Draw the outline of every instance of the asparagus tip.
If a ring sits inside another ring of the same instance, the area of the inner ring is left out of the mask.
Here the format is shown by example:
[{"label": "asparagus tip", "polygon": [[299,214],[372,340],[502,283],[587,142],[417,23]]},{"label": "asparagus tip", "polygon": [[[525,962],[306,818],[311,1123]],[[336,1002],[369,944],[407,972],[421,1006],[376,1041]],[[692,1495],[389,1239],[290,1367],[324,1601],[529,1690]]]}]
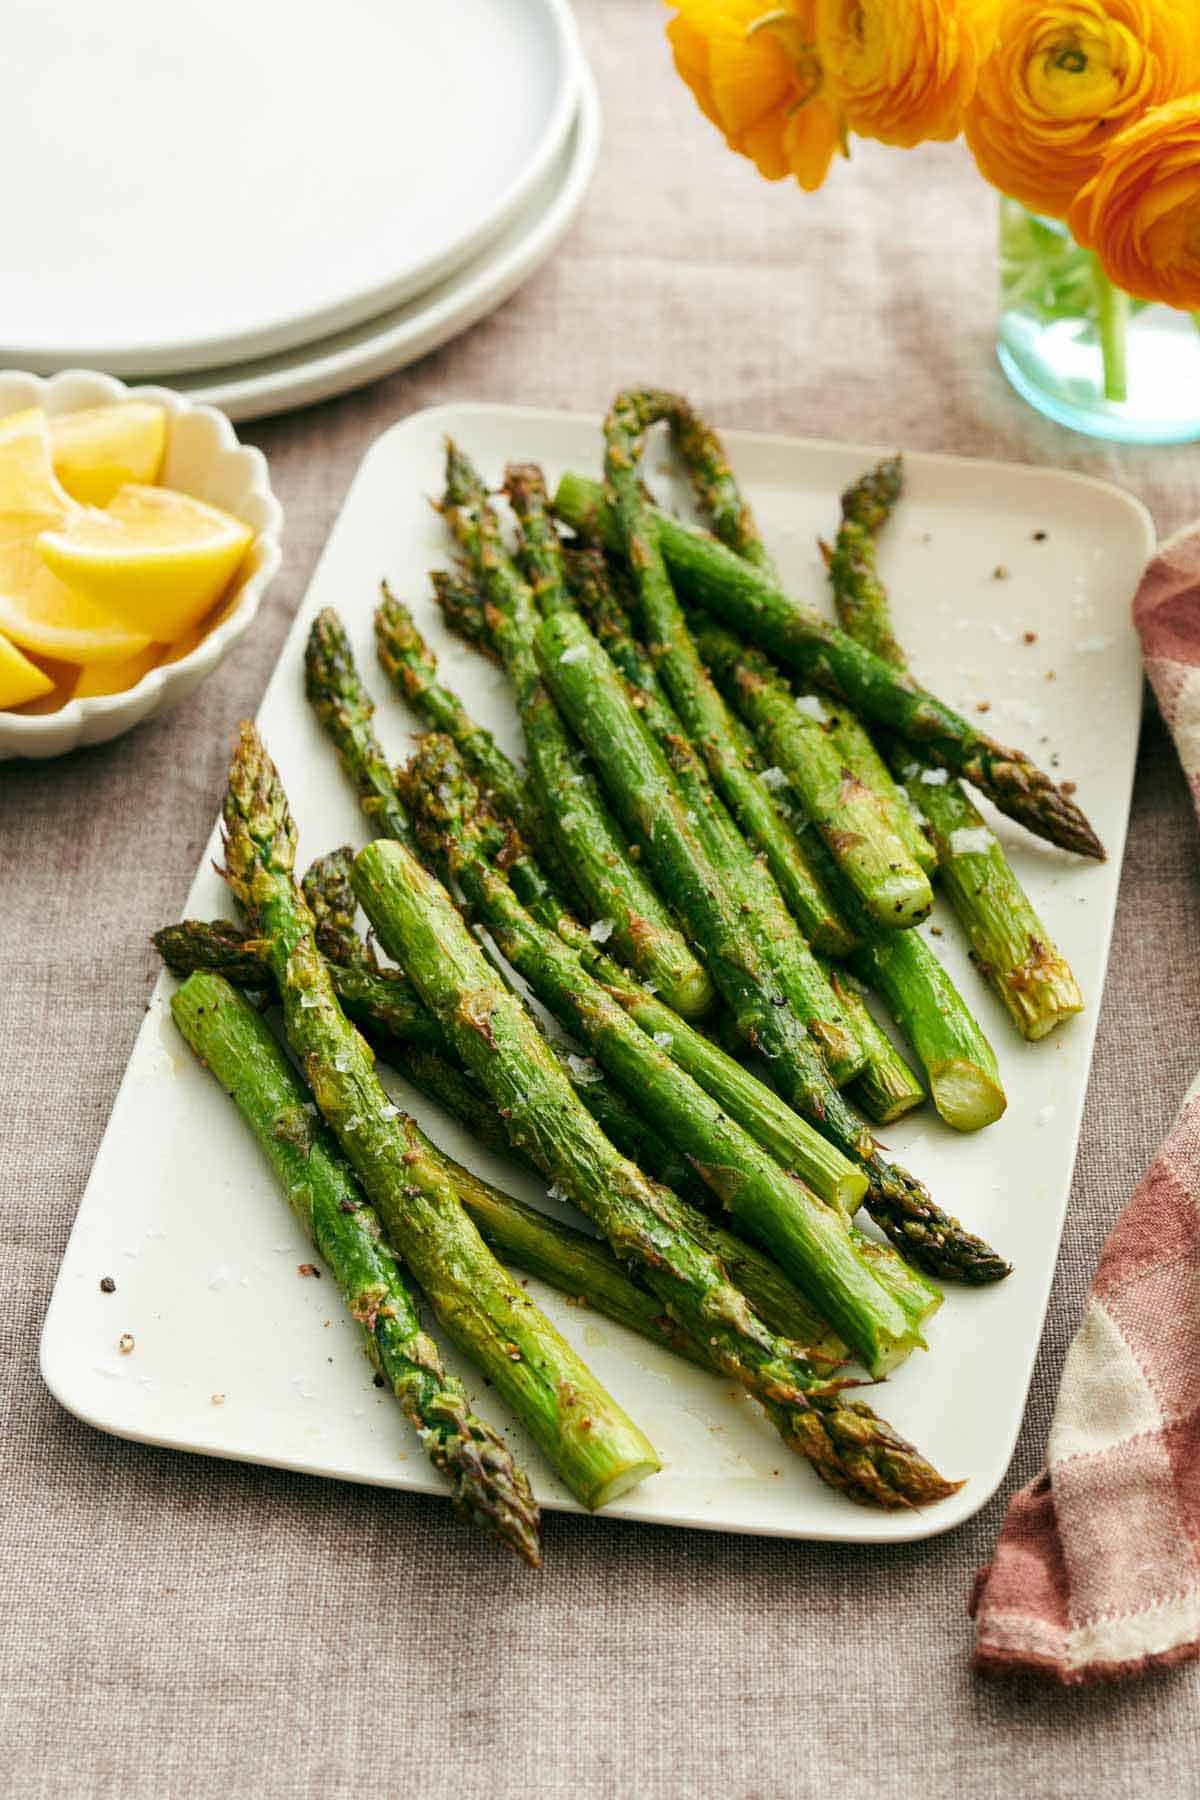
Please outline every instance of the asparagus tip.
[{"label": "asparagus tip", "polygon": [[813,1392],[805,1409],[792,1409],[788,1423],[796,1445],[825,1482],[855,1502],[892,1511],[912,1510],[942,1501],[957,1492],[965,1483],[947,1479],[910,1443],[863,1400],[846,1400],[840,1392]]}]

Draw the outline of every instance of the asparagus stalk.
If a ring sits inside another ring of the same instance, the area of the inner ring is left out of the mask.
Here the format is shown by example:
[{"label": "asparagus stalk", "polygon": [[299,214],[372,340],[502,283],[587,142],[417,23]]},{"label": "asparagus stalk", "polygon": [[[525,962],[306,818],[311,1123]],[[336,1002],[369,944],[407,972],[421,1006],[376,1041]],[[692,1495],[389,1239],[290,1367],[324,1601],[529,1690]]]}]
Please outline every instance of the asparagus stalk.
[{"label": "asparagus stalk", "polygon": [[[1034,910],[1002,848],[959,780],[914,758],[906,746],[892,738],[885,745],[914,805],[925,818],[936,852],[944,890],[969,940],[972,958],[1024,1037],[1036,1041],[1083,1008],[1083,998],[1073,974]],[[828,563],[839,619],[847,633],[895,667],[904,670],[907,661],[893,631],[889,601],[875,565],[875,540],[902,491],[902,463],[897,457],[864,476],[842,496],[842,524]]]},{"label": "asparagus stalk", "polygon": [[578,1499],[592,1509],[616,1497],[659,1467],[652,1446],[508,1273],[497,1263],[463,1209],[441,1159],[390,1101],[374,1072],[372,1054],[337,1003],[326,964],[316,947],[310,912],[293,879],[295,829],[278,776],[253,725],[242,724],[224,805],[226,880],[268,947],[267,957],[281,998],[288,1041],[303,1068],[318,1105],[380,1216],[395,1248],[411,1269],[448,1334],[490,1379]]},{"label": "asparagus stalk", "polygon": [[416,628],[410,612],[383,581],[381,602],[374,616],[379,663],[398,693],[411,705],[430,730],[447,733],[457,745],[467,765],[500,810],[520,820],[528,831],[526,790],[522,775],[488,731],[471,718],[456,695],[439,681],[435,656]]},{"label": "asparagus stalk", "polygon": [[[658,395],[669,419],[673,442],[688,469],[702,513],[721,542],[777,583],[779,574],[766,549],[752,509],[740,489],[717,433],[679,395]],[[888,823],[916,863],[929,876],[936,867],[936,856],[893,777],[858,720],[841,708],[830,722],[830,734],[846,768],[877,795]]]},{"label": "asparagus stalk", "polygon": [[912,1046],[928,1082],[938,1115],[955,1130],[969,1132],[981,1129],[1001,1118],[1007,1104],[994,1052],[936,955],[918,934],[879,933],[861,943],[853,958],[853,968],[863,981],[878,990]]},{"label": "asparagus stalk", "polygon": [[844,767],[860,783],[873,793],[888,825],[927,878],[936,873],[937,855],[905,793],[900,787],[860,721],[843,706],[828,710],[828,733]]},{"label": "asparagus stalk", "polygon": [[[559,1062],[589,1112],[613,1143],[648,1173],[692,1202],[686,1223],[705,1240],[767,1323],[808,1346],[821,1360],[840,1361],[846,1348],[770,1258],[695,1213],[695,1202],[703,1203],[707,1192],[689,1160],[665,1140],[650,1118],[640,1116],[588,1060],[554,1048]],[[389,1028],[390,971],[379,971],[353,924],[357,903],[349,877],[354,853],[343,849],[316,860],[304,877],[303,891],[313,913],[320,948],[335,965],[365,968],[380,976],[376,998],[365,983],[362,992],[368,1037],[419,1087],[493,1149],[512,1154],[503,1120],[485,1091],[444,1055],[394,1043]],[[462,766],[455,764],[451,773],[463,781]]]},{"label": "asparagus stalk", "polygon": [[[446,1055],[427,1052],[415,1059],[401,1032],[393,1029],[389,990],[399,971],[380,971],[354,925],[357,902],[350,879],[354,852],[346,847],[316,860],[304,877],[303,892],[315,919],[318,946],[334,966],[374,972],[381,978],[376,984],[360,983],[360,1023],[375,1048],[386,1043],[389,1057],[426,1093],[451,1110],[492,1148],[507,1148],[506,1128],[484,1090],[465,1086],[461,1070]],[[691,1167],[662,1137],[653,1124],[599,1078],[599,1072],[584,1059],[553,1047],[575,1091],[606,1134],[625,1152],[660,1179],[695,1201],[705,1190]],[[453,1058],[443,1037],[441,1048]]]},{"label": "asparagus stalk", "polygon": [[990,1281],[1008,1273],[1008,1265],[936,1207],[919,1183],[884,1159],[866,1129],[841,1100],[811,1042],[792,1013],[755,936],[753,917],[741,914],[738,895],[705,853],[672,787],[660,754],[619,686],[616,674],[580,618],[558,613],[542,623],[537,640],[539,660],[558,701],[600,769],[611,794],[625,796],[627,818],[642,834],[648,855],[707,954],[708,962],[743,1039],[768,1060],[772,1078],[786,1099],[844,1152],[862,1161],[870,1183],[867,1205],[895,1242],[932,1274]]},{"label": "asparagus stalk", "polygon": [[[713,728],[696,739],[710,779],[749,842],[761,852],[791,914],[812,946],[828,955],[845,955],[853,941],[811,866],[767,778],[753,742],[738,730],[738,720],[722,704],[722,715],[713,714]],[[574,548],[567,557],[568,577],[574,597],[603,641],[607,642],[602,624],[616,606],[625,611],[613,590],[611,569],[598,548]]]},{"label": "asparagus stalk", "polygon": [[775,570],[752,510],[738,484],[716,431],[680,395],[661,393],[657,396],[670,429],[673,444],[688,470],[697,499],[717,538],[737,555],[774,578]]},{"label": "asparagus stalk", "polygon": [[853,1249],[843,1215],[824,1205],[753,1140],[637,1026],[556,935],[537,924],[485,857],[472,826],[470,790],[449,740],[430,737],[411,766],[409,791],[422,794],[425,843],[431,841],[500,951],[560,1022],[589,1047],[610,1078],[632,1096],[639,1096],[649,1114],[706,1179],[738,1231],[766,1248],[875,1375],[886,1374],[915,1344],[897,1307],[881,1304],[881,1290]]},{"label": "asparagus stalk", "polygon": [[725,810],[643,651],[634,641],[627,617],[623,617],[615,596],[604,597],[593,590],[588,603],[595,607],[597,632],[617,670],[625,677],[630,698],[666,760],[689,820],[709,856],[724,867],[743,892],[743,911],[751,908],[774,947],[787,999],[821,1049],[832,1079],[841,1086],[865,1067],[865,1054],[824,971],[792,919],[770,874],[756,859]]},{"label": "asparagus stalk", "polygon": [[[686,804],[702,825],[712,823],[698,789],[707,785],[691,770],[686,743],[681,746],[678,721],[667,705],[646,656],[633,639],[627,619],[614,596],[605,594],[594,584],[582,601],[595,631],[633,691],[634,704],[670,762]],[[924,1090],[889,1039],[876,1024],[860,997],[847,985],[823,975],[820,992],[830,985],[837,1001],[837,1024],[849,1028],[864,1061],[853,1083],[853,1097],[873,1119],[889,1123],[923,1101]],[[759,875],[756,902],[769,917],[780,904],[779,895],[765,873],[752,865],[746,872],[751,882]],[[838,1064],[819,1023],[806,1013],[808,1025],[821,1044],[833,1078],[841,1085],[848,1069],[845,1062]],[[862,942],[880,934],[870,921],[858,918],[856,926]],[[734,841],[717,849],[737,860],[739,847],[731,826],[725,836]]]},{"label": "asparagus stalk", "polygon": [[489,641],[485,612],[488,602],[485,588],[460,571],[435,570],[429,575],[435,598],[446,623],[452,631],[498,664],[502,661],[499,654]]},{"label": "asparagus stalk", "polygon": [[867,1176],[780,1097],[707,1036],[683,1020],[602,949],[589,932],[566,909],[514,832],[496,842],[494,836],[487,849],[493,861],[504,869],[523,904],[540,923],[557,933],[575,952],[586,969],[645,1031],[784,1167],[791,1170],[828,1203],[849,1214],[857,1208],[867,1190]]},{"label": "asparagus stalk", "polygon": [[[827,1202],[850,1216],[866,1191],[868,1180],[769,1089],[651,996],[595,946],[587,932],[565,912],[513,834],[501,859],[505,876],[521,887],[530,916],[568,944],[585,969],[680,1068],[687,1072],[785,1168],[805,1179]],[[837,1356],[837,1339],[817,1339],[810,1320],[801,1325],[806,1304],[777,1266],[730,1233],[709,1227],[704,1239],[765,1322],[782,1335],[810,1344],[814,1354]],[[427,741],[406,775],[406,789],[420,791],[416,806],[423,818],[453,803],[456,792],[465,797],[455,816],[471,847],[495,856],[481,809],[469,800],[469,784],[445,747]],[[940,1291],[908,1265],[893,1247],[851,1228],[852,1240],[898,1300],[916,1331],[941,1303]],[[613,1140],[631,1159],[668,1186],[674,1186],[665,1156],[646,1153],[658,1140],[656,1132],[644,1133],[639,1144]],[[436,786],[421,777],[421,765],[436,755]],[[593,1114],[604,1129],[604,1116],[593,1109]]]},{"label": "asparagus stalk", "polygon": [[886,1033],[876,1022],[862,995],[844,973],[831,970],[831,979],[844,1007],[853,1021],[858,1036],[868,1053],[867,1067],[848,1088],[849,1095],[873,1122],[893,1123],[921,1104],[926,1097],[924,1087]]},{"label": "asparagus stalk", "polygon": [[[680,709],[685,725],[697,740],[711,734],[715,717],[727,742],[723,704],[702,664],[669,577],[637,471],[647,428],[669,411],[673,398],[652,393],[629,392],[618,395],[605,423],[606,467],[623,548],[633,572],[644,629],[655,650],[668,690]],[[823,741],[810,744],[810,760],[819,765],[824,750],[824,775],[813,774],[807,809],[835,859],[873,917],[885,925],[910,924],[926,914],[933,903],[928,881],[891,828],[877,797],[848,774]]]},{"label": "asparagus stalk", "polygon": [[[452,1057],[436,1024],[395,970],[376,969],[352,924],[356,904],[349,883],[350,852],[340,851],[316,860],[302,883],[335,987],[348,967],[364,972],[347,1010],[373,1046],[420,1091],[468,1128],[476,1140],[500,1155],[515,1155],[502,1117],[486,1093]],[[689,1163],[582,1058],[560,1053],[560,1065],[606,1136],[643,1169],[692,1203],[687,1221],[721,1260],[734,1281],[770,1328],[805,1344],[815,1360],[842,1361],[846,1347],[772,1259],[695,1211],[710,1195]],[[156,933],[155,941],[174,973],[186,976],[196,968],[217,971],[233,984],[258,989],[272,981],[261,940],[250,939],[244,929],[219,920],[210,926],[191,922]],[[490,1224],[508,1200],[454,1164],[452,1174],[458,1194],[489,1243],[507,1252],[504,1241],[496,1242]],[[903,1264],[887,1283],[918,1328],[924,1322],[928,1289],[911,1289]],[[439,1051],[405,1039],[411,1006],[421,1007],[422,1024],[438,1032]],[[846,1193],[836,1187],[830,1201],[849,1208],[851,1180],[856,1204],[866,1181],[844,1163]],[[822,1172],[840,1158],[817,1137]],[[658,1008],[677,1030],[691,1031],[667,1008]],[[542,1263],[552,1266],[557,1247],[542,1246]],[[492,1196],[483,1208],[468,1182]],[[517,1237],[527,1239],[534,1226],[517,1224]],[[614,964],[619,982],[629,983],[624,971]],[[535,1275],[543,1271],[520,1260],[511,1256]],[[778,1108],[774,1094],[764,1096]]]},{"label": "asparagus stalk", "polygon": [[[935,955],[918,933],[880,930],[831,860],[826,876],[859,942],[850,960],[858,977],[881,993],[915,1050],[940,1116],[955,1129],[971,1132],[997,1120],[1006,1104],[993,1049]],[[721,627],[704,621],[697,628],[697,641],[702,654],[744,711],[745,719],[761,732],[784,773],[792,780],[804,746],[795,744],[797,716],[785,684],[759,652],[746,649]]]},{"label": "asparagus stalk", "polygon": [[171,1011],[178,1028],[200,1060],[233,1099],[270,1164],[288,1204],[330,1270],[352,1317],[360,1325],[366,1354],[394,1393],[434,1466],[452,1481],[454,1505],[472,1522],[484,1524],[534,1567],[539,1563],[538,1508],[503,1439],[471,1410],[460,1382],[444,1371],[436,1343],[422,1330],[415,1301],[398,1264],[381,1239],[381,1226],[328,1132],[311,1119],[306,1091],[276,1039],[255,1009],[218,975],[197,971],[171,998]]},{"label": "asparagus stalk", "polygon": [[711,981],[651,886],[631,860],[594,779],[569,736],[538,673],[531,644],[537,616],[532,596],[503,547],[498,522],[479,475],[454,445],[448,446],[445,517],[488,596],[490,635],[510,674],[525,736],[532,785],[543,816],[548,820],[560,857],[570,870],[571,880],[596,919],[612,921],[614,946],[682,1015],[702,1016],[714,1001]]},{"label": "asparagus stalk", "polygon": [[443,889],[400,844],[378,841],[361,852],[355,864],[355,889],[386,949],[403,962],[465,1061],[502,1108],[515,1141],[592,1216],[622,1261],[635,1264],[676,1322],[706,1345],[723,1371],[760,1399],[789,1446],[808,1459],[825,1480],[865,1503],[891,1507],[925,1503],[951,1492],[953,1487],[862,1403],[845,1400],[837,1384],[822,1380],[794,1345],[767,1330],[709,1252],[676,1225],[670,1197],[616,1151],[581,1107],[524,1008],[496,977]]},{"label": "asparagus stalk", "polygon": [[880,463],[844,492],[841,503],[841,522],[834,546],[821,545],[832,586],[840,625],[849,636],[897,669],[905,668],[906,658],[892,630],[889,605],[875,566],[875,540],[897,505],[903,490],[903,460],[897,455]]},{"label": "asparagus stalk", "polygon": [[[305,1124],[294,1117],[309,1097],[264,1021],[220,976],[198,971],[171,998],[171,1012],[199,1058],[237,1102],[280,1178],[282,1189],[337,1278],[352,1315],[362,1321],[368,1351],[405,1405],[422,1404],[431,1392],[436,1404],[413,1419],[438,1467],[457,1468],[466,1500],[475,1495],[474,1431],[496,1436],[471,1415],[470,1431],[456,1435],[450,1403],[460,1386],[449,1378],[441,1405],[431,1372],[436,1347],[424,1336],[416,1360],[395,1353],[412,1300],[348,1166],[325,1131],[312,1126],[308,1154],[297,1146]],[[504,1261],[705,1369],[716,1366],[703,1348],[680,1329],[649,1291],[631,1280],[604,1243],[520,1201],[443,1155],[459,1198],[487,1243]],[[838,1361],[847,1351],[775,1266],[730,1236],[729,1271],[760,1291],[756,1301],[787,1322],[776,1328],[794,1335],[821,1361]],[[440,1065],[429,1092],[480,1136],[480,1092],[445,1058],[429,1058]],[[371,1282],[371,1257],[384,1266],[377,1283],[401,1281],[401,1294],[389,1314],[382,1312]],[[502,1486],[485,1460],[481,1483]],[[532,1506],[530,1548],[536,1553],[536,1507]],[[446,1078],[457,1078],[457,1091],[439,1090]],[[882,1267],[879,1280],[892,1283],[892,1270]]]},{"label": "asparagus stalk", "polygon": [[[503,1122],[485,1093],[467,1080],[450,1052],[440,1028],[395,969],[373,969],[353,960],[347,965],[331,957],[328,940],[321,947],[329,959],[329,977],[342,1007],[374,1048],[421,1092],[468,1126],[479,1141],[498,1153],[512,1154]],[[695,1203],[707,1193],[691,1167],[625,1099],[600,1080],[585,1059],[556,1051],[573,1086],[606,1135],[642,1166]],[[210,922],[186,921],[154,933],[154,944],[173,973],[184,977],[199,969],[214,972],[239,988],[257,992],[272,985],[261,942],[240,927],[218,920]]]},{"label": "asparagus stalk", "polygon": [[[237,987],[257,991],[273,987],[266,942],[254,931],[222,919],[206,922],[187,920],[154,932],[152,941],[167,967],[179,977],[203,970],[213,971]],[[437,1051],[445,1046],[440,1028],[397,970],[374,971],[358,966],[333,965],[328,972],[341,1007],[360,1024],[380,1023],[398,1041],[409,1047]]]},{"label": "asparagus stalk", "polygon": [[[496,848],[503,850],[518,894],[541,921],[565,936],[646,1032],[670,1035],[675,1059],[758,1140],[829,1203],[853,1212],[866,1188],[866,1176],[782,1100],[702,1035],[683,1024],[681,1018],[597,946],[603,940],[573,919],[522,846],[500,833]],[[403,1039],[407,1031],[400,1012],[388,1017],[378,1011],[380,999],[397,1007],[400,997],[374,990],[357,991],[353,1015],[360,1024],[371,1022]],[[177,945],[174,951],[183,972],[193,965],[194,946]],[[332,973],[340,998],[348,989],[341,970]],[[406,821],[400,796],[393,784],[393,809]],[[413,1070],[411,1054],[407,1060],[417,1086],[423,1086]],[[169,932],[157,937],[162,949]],[[189,926],[185,930],[202,931],[203,927]]]},{"label": "asparagus stalk", "polygon": [[716,1371],[717,1367],[702,1344],[682,1330],[648,1289],[637,1284],[622,1268],[607,1244],[496,1190],[464,1171],[469,1178],[458,1183],[459,1196],[489,1246],[507,1263],[544,1282],[576,1301],[701,1367]]},{"label": "asparagus stalk", "polygon": [[[646,1110],[642,1116],[605,1080],[595,1063],[552,1046],[562,1069],[599,1127],[624,1155],[675,1193],[685,1205],[679,1221],[707,1245],[770,1328],[807,1345],[812,1356],[831,1363],[845,1359],[846,1347],[783,1271],[762,1251],[711,1221],[701,1210],[710,1197],[691,1160],[667,1140],[654,1122],[654,1107],[641,1092],[636,1097]],[[485,1090],[446,1056],[394,1046],[387,1034],[386,988],[375,1013],[373,1042],[427,1093],[490,1147],[513,1155],[504,1120]],[[351,883],[352,851],[342,850],[318,859],[304,876],[303,891],[316,920],[318,939],[327,955],[343,963],[369,964],[369,953],[353,926],[357,902]],[[414,760],[413,768],[436,760],[436,776],[466,794],[482,812],[481,798],[445,738],[430,737]],[[889,1285],[904,1299],[905,1276],[894,1275]],[[454,1175],[461,1198],[466,1174]],[[410,771],[405,790],[419,786]]]},{"label": "asparagus stalk", "polygon": [[756,736],[764,753],[782,772],[862,912],[874,925],[889,929],[913,926],[931,911],[933,891],[889,825],[877,796],[848,770],[823,703],[813,695],[796,701],[788,684],[761,652],[743,645],[721,627],[703,619],[693,632],[696,650]]},{"label": "asparagus stalk", "polygon": [[326,609],[315,618],[306,646],[305,669],[307,696],[335,748],[341,765],[355,789],[364,812],[378,831],[402,841],[412,842],[408,821],[400,804],[390,766],[372,727],[374,705],[360,681],[347,635],[335,611]]},{"label": "asparagus stalk", "polygon": [[[644,629],[665,685],[690,735],[707,759],[712,777],[750,837],[762,848],[788,902],[795,908],[788,877],[798,857],[808,886],[814,883],[827,913],[833,911],[809,862],[758,771],[746,769],[724,700],[704,668],[661,560],[638,557],[635,577]],[[770,575],[771,566],[749,506],[740,494],[717,437],[678,395],[651,392],[619,395],[606,424],[609,480],[614,490],[623,543],[648,540],[648,508],[635,474],[646,429],[657,418],[669,419],[676,442],[689,466],[703,506],[712,512],[720,536],[739,554]],[[863,879],[869,904],[873,888],[881,879],[893,900],[905,891],[916,911],[928,898],[903,844],[897,849],[896,822],[881,805],[844,788],[850,814],[842,819],[842,767],[828,789],[833,842],[846,851],[851,880]],[[793,856],[776,870],[781,839]],[[846,948],[823,938],[818,945],[837,955]],[[808,929],[803,899],[795,917]],[[762,837],[764,819],[776,828]],[[889,904],[887,923],[896,923]],[[895,791],[885,769],[885,784]]]},{"label": "asparagus stalk", "polygon": [[[1103,860],[1104,848],[1076,803],[1023,753],[999,745],[935,697],[794,598],[712,538],[655,508],[650,514],[667,568],[685,599],[701,606],[853,709],[866,723],[890,728],[918,753],[981,789],[1003,811],[1037,835],[1073,852]],[[575,473],[561,480],[553,502],[556,515],[573,528],[618,550],[623,543],[620,524],[599,483]]]}]

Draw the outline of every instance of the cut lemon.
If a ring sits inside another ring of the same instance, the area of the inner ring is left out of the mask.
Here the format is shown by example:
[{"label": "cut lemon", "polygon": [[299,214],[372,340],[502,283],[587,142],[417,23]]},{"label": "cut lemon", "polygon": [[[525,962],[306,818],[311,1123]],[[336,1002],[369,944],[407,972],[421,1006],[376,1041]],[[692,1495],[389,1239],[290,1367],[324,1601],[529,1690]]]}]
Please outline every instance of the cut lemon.
[{"label": "cut lemon", "polygon": [[13,521],[0,519],[0,632],[22,647],[37,654],[70,663],[121,662],[145,649],[151,633],[133,628],[59,581],[42,562],[33,532],[8,532]]},{"label": "cut lemon", "polygon": [[0,419],[0,514],[14,514],[28,517],[41,516],[43,524],[58,520],[74,509],[74,503],[56,478],[51,459],[46,415],[42,409],[29,409]]},{"label": "cut lemon", "polygon": [[161,406],[139,400],[56,415],[49,420],[49,444],[54,472],[71,498],[88,505],[104,507],[126,483],[154,483],[161,472],[166,442],[166,413]]},{"label": "cut lemon", "polygon": [[54,681],[4,637],[0,637],[0,709],[9,709],[38,699],[54,691]]},{"label": "cut lemon", "polygon": [[215,604],[233,576],[254,536],[250,528],[226,513],[174,490],[130,484],[118,490],[106,510],[77,510],[57,528],[41,532],[36,545],[48,569],[77,594],[144,633],[143,640],[172,641],[180,637]]},{"label": "cut lemon", "polygon": [[72,698],[95,697],[123,692],[133,687],[158,663],[162,656],[162,645],[151,644],[144,650],[122,662],[90,665],[80,670],[72,689]]}]

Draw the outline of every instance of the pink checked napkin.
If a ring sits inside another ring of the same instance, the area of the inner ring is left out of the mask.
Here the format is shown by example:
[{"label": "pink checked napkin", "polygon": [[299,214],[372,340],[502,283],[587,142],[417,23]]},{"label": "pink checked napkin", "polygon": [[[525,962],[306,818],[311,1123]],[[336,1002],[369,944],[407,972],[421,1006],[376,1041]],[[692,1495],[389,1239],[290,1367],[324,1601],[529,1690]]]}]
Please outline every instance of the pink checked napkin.
[{"label": "pink checked napkin", "polygon": [[[1105,1244],[1078,1332],[1069,1350],[1048,1442],[1046,1469],[1011,1502],[991,1564],[981,1571],[970,1605],[976,1624],[975,1667],[984,1672],[1034,1671],[1069,1685],[1126,1677],[1200,1656],[1200,1076],[1183,1102],[1173,1129]],[[1200,811],[1200,532],[1193,530],[1165,545],[1146,571],[1133,605],[1148,674]]]}]

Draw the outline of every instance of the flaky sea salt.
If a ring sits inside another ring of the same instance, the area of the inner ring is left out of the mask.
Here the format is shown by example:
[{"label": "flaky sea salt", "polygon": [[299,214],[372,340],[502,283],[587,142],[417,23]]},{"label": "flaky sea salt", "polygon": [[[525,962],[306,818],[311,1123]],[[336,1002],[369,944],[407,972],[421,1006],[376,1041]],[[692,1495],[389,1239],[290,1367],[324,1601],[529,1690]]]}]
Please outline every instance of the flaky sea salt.
[{"label": "flaky sea salt", "polygon": [[672,1034],[666,1031],[653,1033],[653,1042],[662,1049],[669,1050],[672,1048],[674,1040]]},{"label": "flaky sea salt", "polygon": [[589,929],[589,939],[598,944],[606,944],[612,935],[614,930],[614,922],[608,918],[603,918],[593,922]]},{"label": "flaky sea salt", "polygon": [[380,1110],[380,1116],[385,1119],[394,1119],[401,1116],[401,1108],[391,1103],[387,1103]]},{"label": "flaky sea salt", "polygon": [[920,778],[921,783],[928,786],[938,786],[945,785],[949,779],[948,771],[941,768],[927,768],[921,771]]},{"label": "flaky sea salt", "polygon": [[586,1057],[581,1057],[573,1053],[569,1053],[566,1059],[569,1067],[578,1081],[585,1083],[593,1083],[602,1080],[601,1073],[593,1059]]},{"label": "flaky sea salt", "polygon": [[587,645],[581,643],[570,647],[561,654],[559,660],[561,664],[575,664],[587,659]]},{"label": "flaky sea salt", "polygon": [[774,765],[762,770],[761,779],[764,785],[773,790],[777,790],[787,786],[787,778],[783,771]]},{"label": "flaky sea salt", "polygon": [[821,723],[825,723],[827,718],[826,710],[821,700],[815,694],[798,695],[795,703],[797,711]]},{"label": "flaky sea salt", "polygon": [[986,853],[994,840],[991,831],[985,826],[959,828],[951,833],[949,841],[950,852],[953,857]]}]

